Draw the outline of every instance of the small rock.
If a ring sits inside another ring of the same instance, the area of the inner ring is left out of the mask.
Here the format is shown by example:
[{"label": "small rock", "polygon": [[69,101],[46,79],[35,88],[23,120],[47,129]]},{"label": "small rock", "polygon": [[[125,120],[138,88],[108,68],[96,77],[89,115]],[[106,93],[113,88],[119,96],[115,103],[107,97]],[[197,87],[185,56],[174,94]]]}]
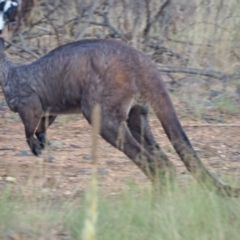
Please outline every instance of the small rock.
[{"label": "small rock", "polygon": [[75,148],[80,148],[80,146],[79,145],[71,144],[70,143],[70,147]]},{"label": "small rock", "polygon": [[0,146],[0,150],[14,150],[14,146],[2,146],[1,148]]},{"label": "small rock", "polygon": [[[91,174],[92,170],[91,172],[91,169],[85,169],[83,168],[79,170],[79,173],[86,174]],[[98,170],[98,173],[106,175],[104,174],[107,174],[107,171],[106,170],[102,168],[98,168],[97,172]]]},{"label": "small rock", "polygon": [[76,177],[78,175],[76,173],[66,172],[64,172],[63,175],[69,177]]},{"label": "small rock", "polygon": [[86,173],[86,170],[84,169],[80,169],[79,172],[82,173]]},{"label": "small rock", "polygon": [[214,98],[218,96],[219,96],[220,92],[215,90],[211,90],[209,94],[210,96],[210,98]]},{"label": "small rock", "polygon": [[214,106],[213,102],[209,100],[202,100],[201,103],[206,106],[210,106],[208,107]]},{"label": "small rock", "polygon": [[171,92],[175,92],[176,90],[176,88],[171,87],[167,89],[169,90],[167,91]]},{"label": "small rock", "polygon": [[117,163],[116,162],[112,160],[109,160],[105,162],[109,165],[113,165]]},{"label": "small rock", "polygon": [[62,147],[62,143],[57,141],[51,141],[50,143],[50,147],[54,149],[57,149]]},{"label": "small rock", "polygon": [[13,177],[8,176],[8,177],[5,178],[6,181],[10,183],[15,183],[16,181],[17,180]]},{"label": "small rock", "polygon": [[79,173],[84,174],[91,174],[91,170],[90,169],[86,169],[82,168],[79,170]]},{"label": "small rock", "polygon": [[107,171],[105,169],[101,168],[99,168],[98,171],[98,173],[105,174],[103,175],[107,174]]},{"label": "small rock", "polygon": [[47,162],[51,163],[55,162],[55,158],[52,156],[46,156],[45,158],[44,156],[44,161]]},{"label": "small rock", "polygon": [[23,151],[19,152],[21,153],[16,154],[16,156],[30,156],[31,155],[30,152],[29,152],[25,150]]},{"label": "small rock", "polygon": [[91,160],[92,158],[92,156],[90,155],[85,155],[83,158],[87,160]]}]

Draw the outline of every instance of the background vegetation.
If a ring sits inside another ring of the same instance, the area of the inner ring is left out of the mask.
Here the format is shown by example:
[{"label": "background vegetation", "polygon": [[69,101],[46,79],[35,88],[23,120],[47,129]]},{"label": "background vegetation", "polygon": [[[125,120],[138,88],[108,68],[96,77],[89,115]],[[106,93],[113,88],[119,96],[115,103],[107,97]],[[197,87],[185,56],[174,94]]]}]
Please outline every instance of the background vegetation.
[{"label": "background vegetation", "polygon": [[[196,116],[202,117],[202,113],[207,107],[234,114],[239,112],[238,104],[239,92],[240,87],[238,81],[240,74],[238,70],[240,57],[239,36],[239,0],[195,0],[191,1],[183,0],[84,0],[67,1],[63,0],[48,1],[40,0],[23,0],[16,23],[6,38],[8,42],[8,53],[14,56],[14,61],[25,62],[34,60],[56,47],[65,43],[86,38],[116,38],[124,41],[143,51],[158,64],[159,69],[162,73],[169,89],[172,92],[181,90],[181,95],[186,107],[191,108]],[[197,102],[197,106],[184,100],[194,97],[193,102]],[[205,90],[203,91],[191,91],[196,88]],[[220,98],[220,103],[216,103],[215,98]],[[195,100],[198,94],[201,100]]]}]

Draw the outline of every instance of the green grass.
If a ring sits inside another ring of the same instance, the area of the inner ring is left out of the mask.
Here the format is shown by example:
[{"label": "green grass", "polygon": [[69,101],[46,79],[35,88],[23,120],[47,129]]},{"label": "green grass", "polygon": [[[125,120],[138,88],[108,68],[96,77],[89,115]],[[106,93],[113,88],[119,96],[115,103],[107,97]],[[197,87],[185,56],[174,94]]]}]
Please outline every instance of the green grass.
[{"label": "green grass", "polygon": [[41,239],[39,238],[46,239],[53,230],[62,225],[64,217],[63,212],[59,212],[59,209],[56,208],[56,204],[47,202],[40,203],[36,201],[32,202],[27,202],[23,197],[17,196],[12,196],[6,193],[0,200],[0,239],[13,239],[9,237],[13,235],[19,236],[19,239]]},{"label": "green grass", "polygon": [[[114,239],[118,240],[129,239],[165,239],[185,239],[239,239],[240,215],[240,203],[235,199],[224,199],[212,193],[205,192],[198,186],[191,186],[190,188],[182,189],[176,189],[171,192],[166,192],[164,196],[153,199],[149,191],[141,191],[132,190],[116,198],[102,198],[99,204],[99,216],[97,230],[97,239]],[[84,217],[81,207],[71,218],[69,221],[70,228],[75,240],[80,233]]]},{"label": "green grass", "polygon": [[[96,231],[96,239],[103,240],[125,240],[136,239],[143,240],[147,239],[156,240],[162,239],[166,240],[179,239],[189,240],[198,239],[210,239],[208,240],[221,239],[239,239],[240,219],[240,204],[239,199],[223,198],[204,190],[199,185],[193,184],[187,187],[176,187],[171,191],[166,191],[160,196],[154,198],[150,189],[140,189],[131,183],[130,190],[114,195],[99,194],[98,199],[98,215]],[[37,239],[41,236],[44,240],[54,229],[69,234],[70,239],[82,239],[82,233],[84,226],[86,214],[86,205],[84,199],[78,199],[78,203],[73,205],[69,200],[60,204],[53,201],[40,201],[33,203],[27,203],[19,198],[11,198],[7,195],[1,198],[0,205],[0,239],[7,239],[9,232],[13,232],[25,239],[26,233],[31,234],[32,239]]]},{"label": "green grass", "polygon": [[238,114],[240,111],[239,104],[231,98],[227,96],[224,95],[214,100],[214,103],[218,110],[223,113],[232,114]]}]

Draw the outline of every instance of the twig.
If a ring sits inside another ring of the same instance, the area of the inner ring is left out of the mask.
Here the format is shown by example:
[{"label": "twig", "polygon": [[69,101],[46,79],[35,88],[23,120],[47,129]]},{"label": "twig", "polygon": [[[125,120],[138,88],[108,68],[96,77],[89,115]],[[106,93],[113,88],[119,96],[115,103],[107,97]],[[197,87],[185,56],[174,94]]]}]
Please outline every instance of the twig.
[{"label": "twig", "polygon": [[35,38],[35,39],[41,37],[45,36],[49,36],[53,34],[52,32],[46,32],[44,33],[37,33],[29,34],[24,36],[25,40],[27,40]]},{"label": "twig", "polygon": [[[35,26],[36,26],[44,22],[45,22],[46,16],[45,14],[41,19],[36,22],[31,24],[29,31]],[[59,4],[53,9],[48,12],[47,13],[48,19],[50,16],[51,15],[57,10],[59,10],[57,9],[63,5],[61,3]]]},{"label": "twig", "polygon": [[89,11],[89,13],[88,20],[86,21],[84,26],[83,27],[82,31],[80,32],[76,38],[77,41],[83,38],[86,32],[86,30],[90,24],[90,22],[93,17],[94,12],[96,7],[96,2],[98,1],[94,0],[93,1],[92,6]]},{"label": "twig", "polygon": [[187,125],[183,126],[184,128],[191,127],[240,127],[240,124],[189,124],[191,125]]},{"label": "twig", "polygon": [[[53,24],[53,19],[50,18],[48,14],[45,14],[45,17],[47,21],[50,25],[50,27],[51,25],[55,33],[58,46],[62,45],[61,44],[61,40],[59,39],[61,39],[59,35],[58,28],[59,27],[55,26],[54,22]],[[49,7],[47,3],[46,5],[48,7]]]},{"label": "twig", "polygon": [[186,41],[171,39],[173,38],[168,37],[167,40],[173,42],[183,44],[194,46],[203,46],[208,47],[212,47],[214,46],[210,44],[196,43],[191,41],[187,41],[186,39]]},{"label": "twig", "polygon": [[[98,25],[101,25],[107,27],[113,32],[114,36],[116,36],[122,38],[122,34],[115,28],[112,26],[109,20],[109,15],[108,17],[109,11],[108,6],[105,11],[104,9],[104,12],[102,13],[98,11],[95,11],[95,15],[96,13],[97,15],[102,17],[103,18],[103,22]],[[91,24],[94,24],[94,22],[91,22]],[[99,23],[95,23],[96,26]]]},{"label": "twig", "polygon": [[167,0],[160,6],[159,10],[155,15],[151,21],[150,19],[150,15],[149,0],[144,1],[146,2],[146,6],[147,10],[146,8],[147,16],[147,22],[145,28],[143,32],[144,36],[147,36],[152,26],[159,18],[163,12],[165,8],[171,4],[171,0]]},{"label": "twig", "polygon": [[149,0],[145,0],[146,10],[146,27],[145,25],[144,32],[143,30],[145,36],[147,35],[150,29],[151,16],[150,5],[149,7],[150,3],[150,2]]},{"label": "twig", "polygon": [[107,22],[104,21],[103,23],[96,22],[92,21],[90,21],[89,24],[99,26],[106,27],[110,29],[113,33],[115,36],[119,36],[120,38],[121,35],[118,31]]},{"label": "twig", "polygon": [[160,50],[163,54],[164,52],[170,54],[168,55],[174,56],[179,59],[189,60],[188,59],[188,58],[176,52],[175,52],[169,48],[167,48],[167,47],[152,43],[145,43],[145,45],[155,50]]},{"label": "twig", "polygon": [[201,75],[209,77],[211,77],[222,80],[232,80],[240,78],[240,72],[238,71],[232,74],[227,74],[219,71],[215,71],[203,69],[188,68],[182,67],[174,67],[162,66],[158,66],[158,70],[161,72],[176,73],[184,73],[197,75]]}]

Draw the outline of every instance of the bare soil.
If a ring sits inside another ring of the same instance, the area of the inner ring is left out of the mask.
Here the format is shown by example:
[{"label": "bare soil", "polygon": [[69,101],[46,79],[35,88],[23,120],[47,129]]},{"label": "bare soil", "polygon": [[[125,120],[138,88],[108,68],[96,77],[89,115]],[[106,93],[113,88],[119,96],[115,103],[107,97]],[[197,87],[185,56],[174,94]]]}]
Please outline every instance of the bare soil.
[{"label": "bare soil", "polygon": [[[65,196],[81,196],[87,188],[91,174],[91,128],[85,119],[80,115],[59,116],[55,123],[48,129],[48,138],[52,143],[52,145],[45,154],[45,158],[51,156],[55,161],[49,162],[42,157],[36,157],[32,155],[25,140],[23,125],[17,114],[12,113],[7,107],[3,107],[0,112],[0,190],[11,184],[15,190],[21,190],[26,196],[37,193],[45,194],[52,197]],[[240,163],[240,122],[236,116],[225,118],[224,124],[232,124],[229,126],[219,126],[217,122],[208,125],[203,121],[191,119],[181,119],[182,124],[195,149],[206,166],[210,171],[216,173],[219,177],[223,175],[239,177]],[[99,188],[109,193],[114,194],[128,187],[127,183],[133,181],[140,186],[146,186],[150,184],[148,180],[142,172],[122,153],[108,144],[99,136],[98,158],[98,170]],[[157,118],[151,113],[150,121],[154,134],[158,142],[176,166],[179,180],[187,182],[192,181],[192,177],[187,172],[183,164],[175,152],[167,138]]]}]

